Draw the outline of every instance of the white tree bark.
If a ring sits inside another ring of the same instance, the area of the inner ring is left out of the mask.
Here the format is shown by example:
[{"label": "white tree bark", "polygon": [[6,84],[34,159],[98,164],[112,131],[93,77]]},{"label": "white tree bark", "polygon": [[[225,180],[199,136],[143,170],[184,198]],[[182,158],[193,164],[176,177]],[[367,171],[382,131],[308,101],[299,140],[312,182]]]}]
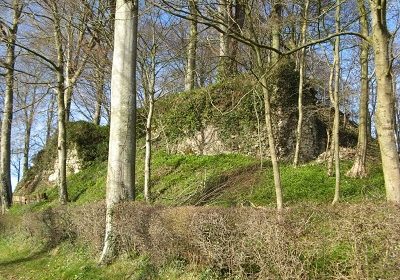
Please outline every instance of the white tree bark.
[{"label": "white tree bark", "polygon": [[135,154],[136,150],[135,139],[136,109],[136,67],[137,45],[138,7],[137,1],[133,0],[116,0],[114,44],[114,51],[112,71],[111,90],[111,116],[109,150],[107,177],[106,204],[107,204],[105,242],[100,260],[101,263],[108,263],[114,258],[115,254],[114,211],[117,204],[122,201],[134,199],[135,191]]},{"label": "white tree bark", "polygon": [[[272,47],[278,50],[280,50],[281,46],[281,25],[282,9],[282,5],[279,1],[275,0],[273,1],[272,16],[272,20],[273,20],[271,28],[272,28],[271,33],[272,31]],[[277,63],[280,57],[278,53],[272,51],[271,56],[271,60],[273,63]]]},{"label": "white tree bark", "polygon": [[104,73],[104,69],[100,69],[100,66],[96,66],[96,81],[95,79],[96,87],[95,85],[96,91],[96,99],[95,110],[93,118],[93,123],[97,125],[100,125],[101,119],[101,113],[103,101],[104,91],[104,82],[105,84],[104,78],[105,80]]},{"label": "white tree bark", "polygon": [[[335,71],[334,101],[334,122],[332,134],[332,138],[334,145],[335,172],[335,191],[334,198],[331,204],[335,204],[339,201],[340,191],[340,168],[339,145],[339,134],[340,114],[339,101],[340,79],[341,66],[340,59],[340,37],[336,37],[335,42]],[[341,0],[337,0],[336,5],[336,33],[340,33],[340,24]]]},{"label": "white tree bark", "polygon": [[[363,40],[360,47],[361,49],[360,57],[361,71],[361,91],[360,95],[359,116],[358,141],[357,147],[357,151],[355,159],[352,168],[347,172],[347,176],[352,177],[357,177],[361,178],[367,176],[366,163],[367,144],[368,132],[367,134],[368,126],[367,124],[368,120],[368,99],[369,95],[368,66],[369,42]],[[360,17],[360,26],[361,32],[365,37],[369,37],[367,15],[364,0],[357,0]]]},{"label": "white tree bark", "polygon": [[[219,51],[218,74],[218,78],[221,80],[225,79],[229,74],[229,60],[230,62],[229,53],[229,28],[224,25],[219,26],[223,32],[220,33],[219,46]],[[230,0],[218,0],[218,10],[220,18],[225,24],[229,26],[230,18],[230,10],[231,6],[230,4]]]},{"label": "white tree bark", "polygon": [[[271,160],[273,169],[273,173],[275,190],[276,197],[277,207],[278,212],[281,212],[283,208],[283,196],[282,191],[280,171],[278,158],[276,150],[275,138],[274,137],[272,121],[271,115],[270,94],[268,88],[268,82],[265,75],[262,73],[260,80],[263,92],[264,98],[265,120],[267,131],[268,141]],[[259,48],[255,47],[256,56],[257,60],[258,68],[263,70],[263,65],[261,56]]]},{"label": "white tree bark", "polygon": [[[294,160],[293,165],[297,168],[299,161],[300,149],[302,136],[303,116],[303,91],[305,75],[305,62],[306,48],[304,48],[300,51],[299,64],[299,75],[298,108],[298,123],[296,133],[296,142]],[[301,32],[301,44],[303,45],[306,43],[308,22],[307,18],[308,16],[309,0],[306,0],[304,4],[303,10],[303,18],[304,16]]]},{"label": "white tree bark", "polygon": [[375,57],[375,65],[377,81],[376,125],[381,155],[382,164],[385,183],[386,195],[388,201],[393,203],[400,204],[400,169],[399,156],[397,151],[394,126],[394,98],[392,84],[392,78],[389,48],[390,34],[387,27],[386,14],[387,4],[385,0],[370,0],[371,13],[372,19],[372,41]]},{"label": "white tree bark", "polygon": [[197,12],[196,8],[197,0],[189,0],[189,9],[194,21],[190,21],[190,27],[189,42],[187,52],[187,63],[185,81],[185,91],[192,90],[194,89],[195,83],[196,63],[197,43],[198,37],[197,22],[195,21],[197,17]]},{"label": "white tree bark", "polygon": [[57,55],[56,69],[57,83],[56,91],[57,93],[57,118],[58,135],[57,139],[58,161],[58,178],[59,200],[61,204],[66,204],[68,201],[68,197],[66,177],[66,167],[67,147],[66,114],[64,98],[65,87],[64,82],[65,82],[64,71],[64,53],[62,44],[61,21],[57,3],[56,1],[51,1],[51,10],[53,18],[54,39]]},{"label": "white tree bark", "polygon": [[151,202],[151,169],[152,147],[152,126],[154,109],[155,95],[156,64],[157,45],[156,44],[153,35],[153,42],[151,50],[149,57],[150,61],[150,66],[149,64],[147,70],[145,66],[142,72],[143,72],[145,76],[144,82],[145,100],[145,105],[148,111],[146,122],[145,153],[144,180],[144,197],[146,202]]}]

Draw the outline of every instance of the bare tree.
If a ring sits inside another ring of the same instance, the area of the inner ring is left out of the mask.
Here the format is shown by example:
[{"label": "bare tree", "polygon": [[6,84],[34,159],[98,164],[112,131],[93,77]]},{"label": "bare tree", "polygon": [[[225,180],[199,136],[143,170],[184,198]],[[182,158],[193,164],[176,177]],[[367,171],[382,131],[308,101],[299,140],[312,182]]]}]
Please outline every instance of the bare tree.
[{"label": "bare tree", "polygon": [[388,29],[386,16],[387,10],[387,0],[370,0],[371,13],[372,19],[372,27],[371,42],[373,46],[375,57],[375,66],[377,81],[377,97],[376,120],[376,127],[378,135],[386,192],[387,201],[400,204],[400,165],[395,136],[394,131],[394,105],[393,86],[391,69],[392,65],[390,58],[389,50],[390,34]]},{"label": "bare tree", "polygon": [[[367,142],[368,135],[367,131],[368,113],[368,107],[369,85],[368,76],[369,68],[368,64],[369,44],[367,41],[363,40],[362,39],[360,48],[361,48],[360,56],[361,74],[361,86],[359,110],[359,117],[358,138],[357,151],[355,159],[352,168],[347,172],[347,176],[354,177],[359,177],[361,178],[367,176],[366,164]],[[365,37],[369,37],[369,32],[367,14],[365,6],[364,0],[359,0],[357,1],[360,18],[360,26],[361,32]]]},{"label": "bare tree", "polygon": [[[303,116],[303,92],[304,88],[305,68],[305,64],[306,48],[304,48],[300,50],[299,65],[299,76],[298,109],[298,122],[296,134],[296,142],[294,160],[293,165],[297,168],[299,161],[300,149],[302,136]],[[303,46],[306,42],[307,38],[308,18],[309,0],[305,0],[303,8],[303,21],[301,31],[301,43]]]},{"label": "bare tree", "polygon": [[7,48],[6,59],[0,63],[2,67],[6,68],[5,78],[6,86],[4,102],[4,111],[2,119],[0,155],[0,202],[3,214],[12,204],[11,167],[11,131],[13,115],[14,82],[14,68],[16,59],[15,48],[15,44],[21,15],[23,6],[21,0],[13,0],[12,4],[13,14],[12,23],[10,27],[6,24],[0,21],[1,34],[0,35],[1,40],[6,44]]},{"label": "bare tree", "polygon": [[[334,114],[334,120],[332,132],[332,138],[334,150],[335,170],[335,194],[332,203],[333,205],[339,201],[340,191],[340,173],[339,140],[340,116],[340,110],[339,106],[340,102],[339,100],[340,82],[340,74],[341,70],[340,61],[340,37],[336,37],[335,41],[334,56],[335,73],[334,80],[334,92],[333,96]],[[341,0],[336,0],[336,10],[335,21],[336,33],[340,33],[340,22],[341,4]]]},{"label": "bare tree", "polygon": [[128,1],[124,0],[117,0],[115,12],[114,53],[113,59],[111,87],[111,118],[109,148],[107,179],[106,202],[107,206],[105,240],[100,262],[104,264],[108,263],[115,257],[115,245],[116,239],[114,225],[114,218],[115,208],[119,202],[126,200],[133,200],[135,196],[135,160],[136,152],[135,137],[136,115],[136,71],[137,49],[138,7],[138,2],[133,0]]}]

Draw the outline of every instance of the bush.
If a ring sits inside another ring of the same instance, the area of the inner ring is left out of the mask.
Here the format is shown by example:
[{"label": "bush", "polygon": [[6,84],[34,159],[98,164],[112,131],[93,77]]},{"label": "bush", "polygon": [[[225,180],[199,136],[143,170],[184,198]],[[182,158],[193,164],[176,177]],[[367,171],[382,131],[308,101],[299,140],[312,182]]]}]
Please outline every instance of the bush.
[{"label": "bush", "polygon": [[[339,277],[341,279],[364,279],[369,278],[396,279],[400,270],[400,238],[398,231],[400,224],[400,208],[367,203],[360,205],[339,205],[335,207],[319,205],[300,205],[287,210],[278,217],[275,209],[242,207],[236,208],[204,207],[178,207],[172,208],[134,203],[121,203],[116,211],[116,219],[119,253],[138,253],[150,256],[154,264],[160,266],[173,260],[210,268],[223,278],[250,279],[322,279]],[[49,210],[35,216],[28,215],[24,222],[25,230],[34,235],[50,237],[51,245],[66,240],[87,244],[97,251],[101,251],[104,234],[104,202],[72,209]]]}]

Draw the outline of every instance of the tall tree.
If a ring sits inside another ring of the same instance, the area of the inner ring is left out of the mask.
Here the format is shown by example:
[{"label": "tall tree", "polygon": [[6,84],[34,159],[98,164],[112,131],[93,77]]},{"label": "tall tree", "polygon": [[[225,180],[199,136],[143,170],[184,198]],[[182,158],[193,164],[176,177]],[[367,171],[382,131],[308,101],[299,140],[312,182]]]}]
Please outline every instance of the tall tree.
[{"label": "tall tree", "polygon": [[391,35],[388,29],[386,14],[387,14],[387,0],[369,0],[371,10],[372,22],[372,30],[371,39],[375,56],[375,66],[377,82],[376,128],[378,135],[384,178],[385,182],[386,196],[388,201],[393,203],[400,204],[400,165],[398,152],[396,144],[394,125],[394,100],[392,76],[391,70],[392,64],[390,60],[389,45]]},{"label": "tall tree", "polygon": [[219,21],[221,22],[220,26],[219,43],[219,51],[218,74],[218,79],[222,80],[229,76],[229,66],[230,62],[229,51],[229,47],[230,35],[229,37],[230,26],[231,18],[230,20],[231,10],[231,0],[218,0],[218,5]]},{"label": "tall tree", "polygon": [[144,197],[147,202],[150,202],[151,198],[150,190],[151,184],[151,174],[152,142],[152,126],[154,109],[155,95],[156,66],[157,46],[153,38],[153,43],[152,43],[148,58],[149,62],[145,62],[141,65],[142,71],[142,76],[145,99],[144,102],[145,107],[147,110],[146,127],[145,146],[145,150],[144,183]]},{"label": "tall tree", "polygon": [[[361,87],[359,107],[359,117],[358,138],[357,151],[355,159],[352,168],[348,171],[347,175],[351,177],[359,177],[361,178],[367,175],[366,165],[366,161],[368,130],[368,99],[369,95],[368,62],[369,46],[369,42],[362,39],[360,48],[361,82]],[[369,36],[368,22],[366,9],[365,5],[364,0],[359,0],[357,1],[360,20],[360,28],[361,32],[365,37]]]},{"label": "tall tree", "polygon": [[93,118],[93,123],[97,125],[100,125],[101,117],[101,112],[104,96],[104,88],[105,80],[104,69],[100,68],[100,66],[96,64],[95,69],[95,87],[96,97],[95,110]]},{"label": "tall tree", "polygon": [[[37,106],[37,93],[38,89],[35,85],[31,92],[27,90],[21,94],[24,96],[21,96],[23,109],[24,121],[25,128],[24,139],[23,162],[23,175],[25,175],[29,168],[29,159],[31,144],[31,134],[33,125],[34,117]],[[32,97],[28,101],[29,95],[30,92]]]},{"label": "tall tree", "polygon": [[[339,36],[335,38],[334,55],[335,74],[334,79],[334,92],[333,96],[334,108],[334,120],[332,132],[332,139],[334,146],[335,173],[335,191],[334,198],[331,204],[335,204],[339,201],[340,189],[340,173],[339,140],[340,114],[339,102],[340,78],[341,67],[340,52],[340,38]],[[336,33],[340,33],[340,24],[341,4],[341,0],[337,0],[336,4],[335,25]]]},{"label": "tall tree", "polygon": [[58,126],[57,124],[58,132],[57,142],[58,158],[58,176],[59,200],[61,204],[67,204],[68,198],[66,172],[67,146],[66,116],[65,97],[65,92],[64,59],[64,52],[62,42],[63,38],[61,30],[61,16],[58,9],[58,3],[54,0],[49,2],[53,21],[53,35],[57,56],[55,69],[57,78],[57,84],[56,88],[57,96],[57,118]]},{"label": "tall tree", "polygon": [[189,40],[187,52],[187,62],[185,80],[185,91],[194,89],[195,83],[196,66],[197,44],[198,37],[197,22],[196,23],[197,17],[197,9],[196,5],[198,0],[189,0],[189,6],[190,12],[193,16],[193,20],[190,21]]},{"label": "tall tree", "polygon": [[114,53],[113,58],[111,88],[111,118],[107,178],[106,201],[107,208],[106,213],[106,225],[105,238],[103,250],[101,255],[100,262],[105,264],[110,262],[115,257],[115,243],[116,241],[114,219],[115,208],[119,202],[127,200],[133,200],[135,196],[135,162],[136,150],[135,137],[136,115],[136,74],[137,52],[138,4],[137,0],[117,0],[115,12]]},{"label": "tall tree", "polygon": [[5,42],[7,50],[6,51],[6,57],[5,61],[1,63],[6,69],[5,77],[6,87],[4,101],[4,110],[2,120],[1,135],[0,158],[0,203],[3,212],[11,206],[12,202],[11,168],[11,131],[13,115],[14,83],[14,70],[16,58],[15,49],[15,44],[17,37],[18,29],[22,11],[22,2],[19,0],[13,0],[12,4],[13,14],[12,23],[10,27],[6,24],[0,21],[1,32],[0,36],[1,40]]},{"label": "tall tree", "polygon": [[[278,0],[273,0],[272,3],[272,11],[271,15],[272,19],[271,24],[271,46],[276,49],[280,51],[281,43],[281,30],[282,12],[283,8],[281,2]],[[280,57],[280,55],[276,52],[272,52],[271,55],[271,62],[273,63],[277,63]]]},{"label": "tall tree", "polygon": [[[305,64],[306,48],[300,49],[299,64],[299,75],[298,108],[298,123],[296,133],[296,142],[294,160],[293,164],[296,168],[299,162],[300,150],[302,136],[303,116],[303,93],[305,74]],[[305,0],[303,8],[303,20],[301,30],[301,45],[306,44],[307,36],[308,18],[309,0]]]}]

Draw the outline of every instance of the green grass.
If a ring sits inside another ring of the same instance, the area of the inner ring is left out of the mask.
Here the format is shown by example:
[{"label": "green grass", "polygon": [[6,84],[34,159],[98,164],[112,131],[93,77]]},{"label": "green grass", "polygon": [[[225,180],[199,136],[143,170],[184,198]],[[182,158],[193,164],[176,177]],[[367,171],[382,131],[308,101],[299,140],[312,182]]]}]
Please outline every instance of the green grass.
[{"label": "green grass", "polygon": [[[281,173],[284,201],[287,206],[297,203],[307,201],[328,203],[332,200],[334,195],[335,177],[331,177],[327,176],[326,167],[321,164],[313,164],[305,165],[295,168],[287,164],[281,166]],[[341,167],[341,201],[350,202],[358,202],[364,200],[384,200],[384,183],[382,170],[379,164],[370,164],[369,169],[370,173],[368,177],[361,179],[349,178],[344,175],[351,166],[351,162],[342,162]],[[274,202],[275,197],[274,190],[273,176],[271,168],[268,168],[262,172],[261,180],[253,187],[253,191],[245,198],[259,205],[268,205]]]},{"label": "green grass", "polygon": [[54,248],[47,248],[46,245],[32,239],[27,239],[19,235],[16,235],[11,238],[0,238],[0,280],[14,279],[51,280],[58,279],[81,280],[118,280],[123,279],[140,280],[149,279],[160,280],[167,279],[176,280],[180,279],[184,280],[197,279],[214,279],[211,271],[206,270],[195,267],[190,267],[178,262],[172,262],[164,266],[157,268],[150,262],[148,257],[136,255],[132,256],[123,256],[119,258],[112,264],[108,266],[99,266],[96,261],[99,257],[99,253],[94,253],[90,249],[78,244],[73,244],[65,242]]},{"label": "green grass", "polygon": [[[192,204],[207,205],[223,205],[228,206],[237,205],[244,202],[250,202],[256,205],[275,205],[275,191],[271,164],[266,161],[261,171],[258,161],[254,158],[236,154],[231,154],[208,156],[184,155],[170,155],[163,151],[155,151],[152,160],[152,196],[154,202],[169,205],[188,205]],[[293,168],[291,164],[281,164],[281,172],[284,200],[286,206],[306,201],[321,203],[328,203],[332,200],[334,192],[335,178],[327,176],[326,167],[322,164],[315,163]],[[345,160],[341,165],[341,201],[348,202],[358,202],[366,200],[384,201],[384,182],[381,166],[377,163],[369,163],[369,177],[361,179],[348,178],[344,175],[351,166],[351,162]],[[79,205],[105,199],[105,191],[107,167],[106,162],[95,162],[78,173],[68,177],[68,190],[71,203]],[[57,205],[57,189],[55,186],[47,190],[49,201],[27,206],[14,206],[11,212],[18,213],[34,211]],[[138,201],[143,199],[143,152],[139,151],[137,163],[136,192]]]},{"label": "green grass", "polygon": [[[200,201],[200,205],[213,205],[232,206],[251,201],[254,205],[275,206],[275,198],[272,169],[270,162],[265,162],[262,171],[257,159],[241,155],[232,154],[209,156],[181,155],[170,155],[163,151],[155,151],[152,162],[153,197],[155,202],[167,205],[185,205],[196,204]],[[123,256],[107,267],[98,266],[97,261],[99,254],[81,245],[64,242],[54,248],[49,248],[41,241],[15,234],[7,237],[0,235],[0,279],[157,279],[180,279],[184,280],[197,279],[218,279],[210,269],[204,269],[174,261],[162,267],[155,267],[146,256]],[[322,164],[309,164],[294,168],[289,164],[281,164],[281,172],[285,206],[289,207],[299,205],[304,202],[329,204],[333,198],[335,178],[326,176],[326,167]],[[106,175],[107,163],[97,161],[78,173],[68,177],[68,189],[71,202],[70,207],[102,200],[105,196]],[[384,183],[380,163],[369,163],[369,177],[362,179],[347,178],[344,174],[351,166],[351,162],[344,161],[341,165],[342,180],[341,187],[341,202],[361,203],[366,200],[379,202],[384,200]],[[335,263],[344,263],[350,247],[345,243],[338,243],[322,251],[321,255],[316,257],[311,265],[317,275],[328,273]],[[58,206],[57,189],[54,187],[47,190],[49,201],[28,205],[16,205],[11,208],[8,215],[16,221],[26,213]],[[137,163],[137,199],[142,200],[143,176],[143,151],[139,151]]]}]

